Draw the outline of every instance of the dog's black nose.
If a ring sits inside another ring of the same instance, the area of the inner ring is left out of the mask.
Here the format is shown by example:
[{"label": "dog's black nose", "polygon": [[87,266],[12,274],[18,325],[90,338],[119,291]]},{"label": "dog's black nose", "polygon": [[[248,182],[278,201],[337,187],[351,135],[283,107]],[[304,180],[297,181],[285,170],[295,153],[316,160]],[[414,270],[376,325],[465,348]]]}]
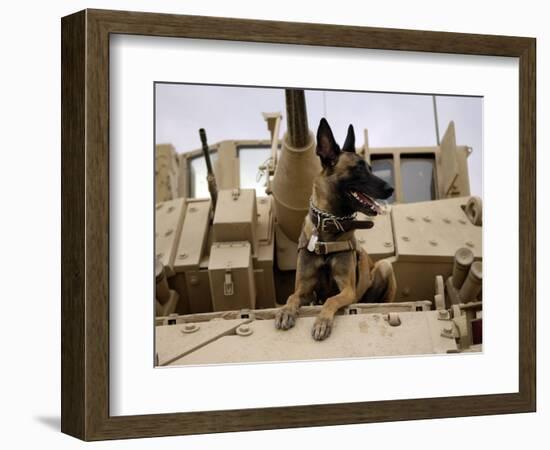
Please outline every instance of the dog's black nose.
[{"label": "dog's black nose", "polygon": [[389,198],[393,193],[394,192],[394,188],[388,185],[384,188],[384,190],[385,198]]}]

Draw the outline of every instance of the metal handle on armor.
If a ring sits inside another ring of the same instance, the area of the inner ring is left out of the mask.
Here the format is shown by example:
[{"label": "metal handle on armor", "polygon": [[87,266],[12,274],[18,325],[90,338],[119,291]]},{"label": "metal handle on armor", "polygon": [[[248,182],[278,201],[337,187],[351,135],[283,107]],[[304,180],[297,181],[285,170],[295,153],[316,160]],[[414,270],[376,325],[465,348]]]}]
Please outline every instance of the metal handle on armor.
[{"label": "metal handle on armor", "polygon": [[232,296],[234,293],[234,285],[231,272],[230,270],[227,270],[225,274],[224,291],[224,296]]}]

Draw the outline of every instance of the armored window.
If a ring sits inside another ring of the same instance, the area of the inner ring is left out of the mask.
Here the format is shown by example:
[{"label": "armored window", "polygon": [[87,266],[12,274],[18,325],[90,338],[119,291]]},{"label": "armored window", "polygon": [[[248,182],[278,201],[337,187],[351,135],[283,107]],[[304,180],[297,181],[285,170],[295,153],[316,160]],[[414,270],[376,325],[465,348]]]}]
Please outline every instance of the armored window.
[{"label": "armored window", "polygon": [[267,146],[244,146],[238,148],[239,167],[240,175],[240,187],[244,189],[256,189],[256,196],[266,196],[265,192],[266,174],[261,175],[259,167],[268,163],[271,153],[271,147]]},{"label": "armored window", "polygon": [[405,155],[401,154],[401,175],[403,202],[408,203],[434,200],[436,197],[435,174],[435,162],[434,155],[416,154]]},{"label": "armored window", "polygon": [[[192,157],[189,161],[189,198],[208,198],[210,194],[208,188],[206,163],[203,155]],[[217,152],[211,150],[210,157],[213,165],[217,159]]]},{"label": "armored window", "polygon": [[[387,182],[390,186],[395,187],[394,172],[394,166],[393,157],[389,155],[371,155],[371,162],[372,172],[377,176]],[[385,201],[392,204],[395,200],[395,193]]]}]

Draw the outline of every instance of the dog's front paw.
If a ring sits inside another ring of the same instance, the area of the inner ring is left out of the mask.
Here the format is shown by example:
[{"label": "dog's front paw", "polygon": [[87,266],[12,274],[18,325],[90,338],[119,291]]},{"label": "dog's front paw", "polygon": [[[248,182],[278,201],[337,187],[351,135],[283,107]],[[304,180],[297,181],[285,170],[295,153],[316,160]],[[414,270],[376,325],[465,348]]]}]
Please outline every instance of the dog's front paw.
[{"label": "dog's front paw", "polygon": [[286,330],[291,328],[295,325],[297,314],[295,310],[291,308],[285,306],[278,310],[275,317],[275,327],[278,329]]},{"label": "dog's front paw", "polygon": [[333,320],[328,318],[322,318],[318,317],[315,322],[312,329],[312,336],[315,340],[320,341],[326,339],[331,333],[332,328]]}]

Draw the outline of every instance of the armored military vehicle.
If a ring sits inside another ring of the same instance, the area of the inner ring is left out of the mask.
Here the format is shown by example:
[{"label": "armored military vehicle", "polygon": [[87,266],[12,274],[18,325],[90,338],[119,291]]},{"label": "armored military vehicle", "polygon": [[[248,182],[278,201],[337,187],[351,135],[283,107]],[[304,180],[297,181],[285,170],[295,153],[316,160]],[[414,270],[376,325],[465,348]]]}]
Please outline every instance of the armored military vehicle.
[{"label": "armored military vehicle", "polygon": [[[273,321],[277,308],[285,303],[294,286],[298,239],[303,221],[308,211],[313,179],[321,169],[315,150],[315,138],[308,125],[304,91],[289,89],[285,91],[287,132],[280,137],[281,113],[262,113],[267,125],[265,140],[229,140],[208,144],[204,129],[197,134],[198,149],[179,154],[171,144],[156,145],[156,198],[155,239],[156,263],[155,334],[156,364],[160,366],[265,361],[274,361],[480,351],[482,342],[482,207],[480,198],[471,195],[467,159],[472,149],[456,144],[454,123],[450,122],[439,145],[428,147],[372,148],[365,129],[365,144],[356,151],[369,162],[374,173],[396,188],[383,215],[376,215],[374,228],[355,231],[357,240],[374,261],[385,258],[392,262],[397,282],[397,297],[394,303],[356,303],[338,312],[331,337],[319,343],[311,338],[310,329],[320,306],[302,306],[295,328],[287,331],[276,330]],[[257,168],[266,187],[260,196],[254,188],[241,188],[241,180],[248,175],[244,160]]]}]

